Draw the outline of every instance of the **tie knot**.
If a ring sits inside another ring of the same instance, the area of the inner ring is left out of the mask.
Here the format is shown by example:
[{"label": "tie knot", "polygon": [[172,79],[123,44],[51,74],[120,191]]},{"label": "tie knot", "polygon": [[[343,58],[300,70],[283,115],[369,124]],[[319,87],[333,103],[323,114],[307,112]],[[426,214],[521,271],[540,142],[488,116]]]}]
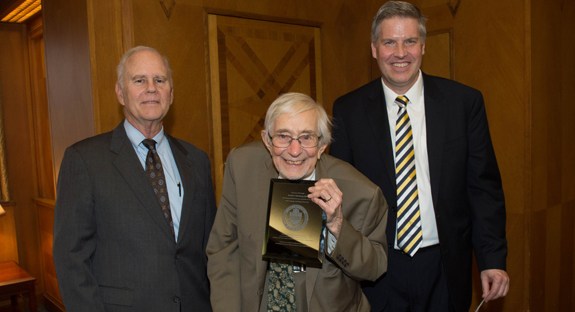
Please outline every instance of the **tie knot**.
[{"label": "tie knot", "polygon": [[144,139],[142,142],[144,146],[146,146],[149,150],[154,151],[156,150],[156,141],[152,139]]},{"label": "tie knot", "polygon": [[395,100],[396,104],[397,104],[402,108],[404,108],[407,104],[409,101],[407,97],[405,96],[400,96],[402,95],[398,96],[397,97]]}]

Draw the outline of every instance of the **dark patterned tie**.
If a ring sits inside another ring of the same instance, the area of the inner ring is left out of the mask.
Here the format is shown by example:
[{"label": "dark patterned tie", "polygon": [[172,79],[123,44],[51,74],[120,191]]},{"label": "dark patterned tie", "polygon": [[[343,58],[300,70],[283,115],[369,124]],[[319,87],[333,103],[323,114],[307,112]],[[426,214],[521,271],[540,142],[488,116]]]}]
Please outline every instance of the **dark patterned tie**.
[{"label": "dark patterned tie", "polygon": [[417,251],[422,243],[422,230],[418,197],[418,193],[412,131],[410,119],[407,113],[406,107],[409,101],[407,97],[403,96],[398,96],[395,101],[399,108],[396,126],[396,158],[395,156],[396,168],[397,206],[397,241],[399,248],[412,257]]},{"label": "dark patterned tie", "polygon": [[279,311],[296,312],[295,293],[295,287],[293,265],[274,260],[270,260],[269,275],[268,302],[267,312],[272,312]]},{"label": "dark patterned tie", "polygon": [[156,141],[149,139],[145,139],[141,142],[149,149],[146,159],[146,174],[148,177],[155,193],[158,199],[163,213],[171,229],[171,231],[175,239],[175,234],[173,224],[166,182],[164,173],[161,161],[156,149]]}]

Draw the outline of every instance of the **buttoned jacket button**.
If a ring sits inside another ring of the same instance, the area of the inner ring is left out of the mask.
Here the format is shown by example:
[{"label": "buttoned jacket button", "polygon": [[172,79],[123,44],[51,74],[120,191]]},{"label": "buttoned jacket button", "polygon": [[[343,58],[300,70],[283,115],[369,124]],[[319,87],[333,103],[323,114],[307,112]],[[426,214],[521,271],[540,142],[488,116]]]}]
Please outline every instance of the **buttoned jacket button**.
[{"label": "buttoned jacket button", "polygon": [[180,303],[181,301],[181,299],[180,298],[176,296],[177,297],[174,297],[173,301],[176,303]]}]

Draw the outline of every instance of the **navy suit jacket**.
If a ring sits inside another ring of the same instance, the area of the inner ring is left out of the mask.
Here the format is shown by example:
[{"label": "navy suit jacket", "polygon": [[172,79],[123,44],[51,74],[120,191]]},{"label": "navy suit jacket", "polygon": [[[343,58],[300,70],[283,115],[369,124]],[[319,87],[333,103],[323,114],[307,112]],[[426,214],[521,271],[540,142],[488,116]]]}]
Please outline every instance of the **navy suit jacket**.
[{"label": "navy suit jacket", "polygon": [[[471,282],[472,252],[474,251],[479,270],[492,269],[506,269],[507,242],[505,236],[506,213],[500,175],[491,141],[482,94],[477,90],[450,80],[423,74],[428,157],[432,198],[436,219],[442,260],[450,294],[457,311],[468,311],[471,301]],[[393,248],[396,226],[396,192],[394,159],[388,118],[381,77],[335,100],[333,111],[334,118],[333,135],[334,140],[330,148],[330,154],[350,163],[382,189],[390,208],[387,230],[388,248]],[[378,282],[364,286],[364,290],[372,306],[372,311],[381,311],[387,302],[387,295],[383,288],[385,274]],[[395,269],[390,266],[387,271]]]},{"label": "navy suit jacket", "polygon": [[61,165],[58,183],[58,193],[55,210],[53,256],[62,298],[67,311],[211,311],[209,299],[209,284],[206,271],[207,260],[205,249],[215,214],[215,202],[211,177],[210,161],[206,153],[188,143],[166,135],[182,180],[184,194],[178,239],[176,243],[149,181],[133,147],[127,136],[122,122],[115,130],[78,142],[67,149]]}]

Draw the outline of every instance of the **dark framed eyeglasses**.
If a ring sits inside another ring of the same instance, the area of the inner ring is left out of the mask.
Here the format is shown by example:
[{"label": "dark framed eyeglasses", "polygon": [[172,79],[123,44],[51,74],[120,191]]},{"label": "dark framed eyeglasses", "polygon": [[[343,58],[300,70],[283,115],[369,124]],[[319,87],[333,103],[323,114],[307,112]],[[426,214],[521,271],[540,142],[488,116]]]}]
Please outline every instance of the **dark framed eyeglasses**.
[{"label": "dark framed eyeglasses", "polygon": [[271,136],[268,134],[271,140],[272,146],[279,148],[286,148],[290,146],[293,140],[297,140],[300,144],[302,148],[313,148],[318,146],[321,138],[313,134],[305,134],[301,135],[296,138],[290,136],[286,134],[278,134]]}]

